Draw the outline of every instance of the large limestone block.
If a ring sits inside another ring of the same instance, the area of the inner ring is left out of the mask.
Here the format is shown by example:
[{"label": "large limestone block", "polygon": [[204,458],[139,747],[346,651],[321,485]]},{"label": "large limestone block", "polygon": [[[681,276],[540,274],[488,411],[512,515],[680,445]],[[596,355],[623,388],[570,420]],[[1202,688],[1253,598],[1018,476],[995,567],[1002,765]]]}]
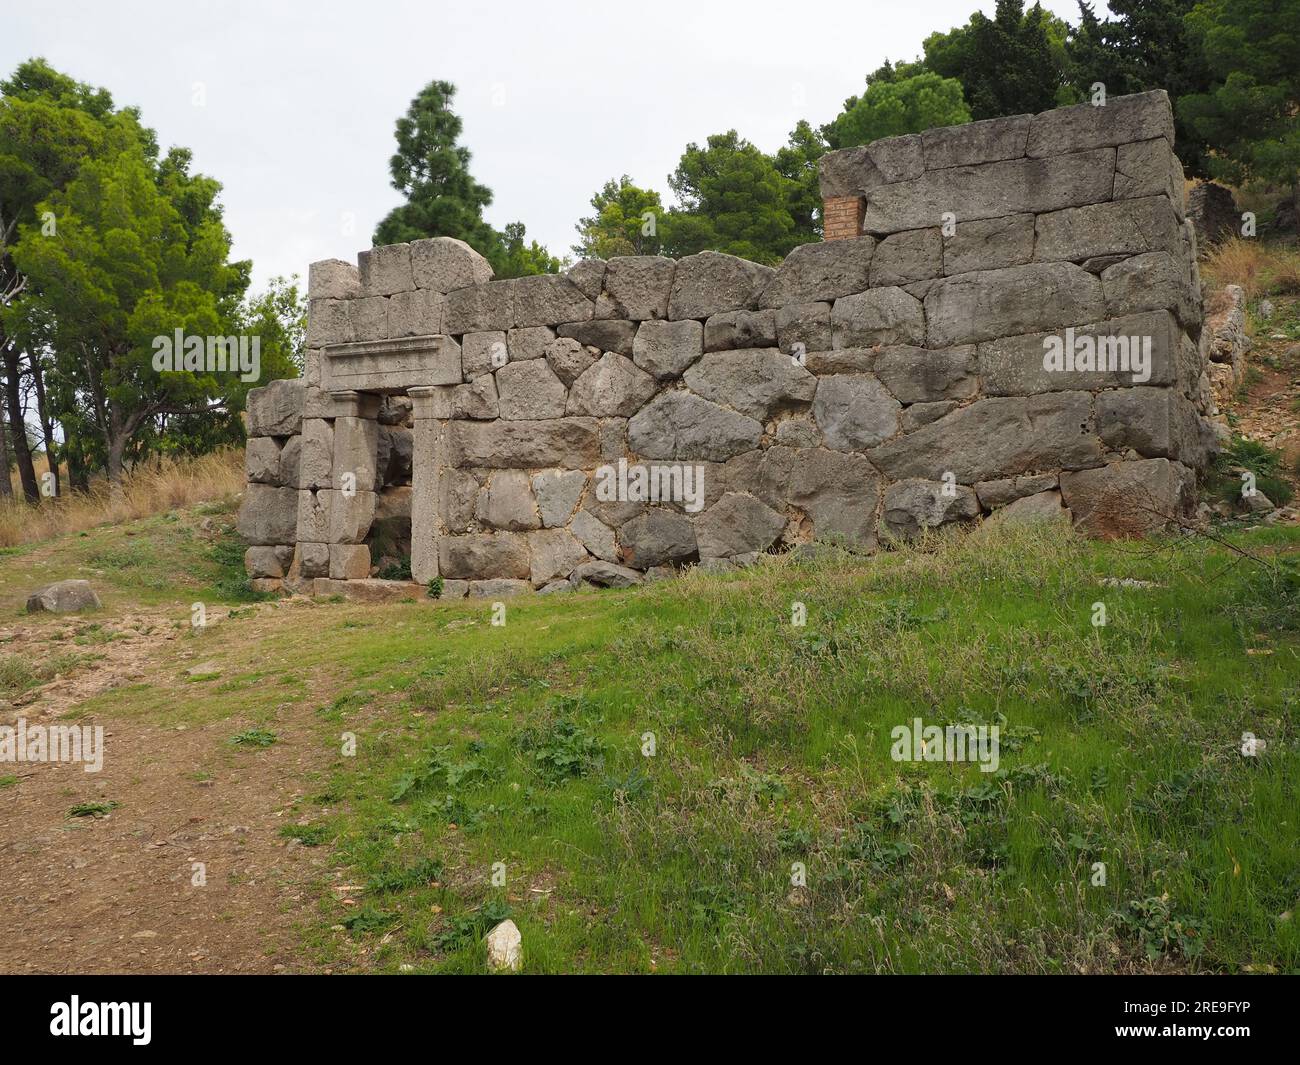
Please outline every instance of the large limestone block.
[{"label": "large limestone block", "polygon": [[[1175,380],[1181,332],[1172,314],[1166,311],[1154,311],[1068,328],[1002,338],[978,345],[978,360],[984,391],[990,395],[1028,395],[1042,392],[1120,387],[1138,384],[1167,385]],[[1072,343],[1076,351],[1074,368],[1059,365],[1047,357],[1059,348],[1063,351]]]},{"label": "large limestone block", "polygon": [[706,251],[680,259],[676,263],[667,314],[670,319],[701,319],[720,312],[756,308],[759,296],[775,272],[772,268],[730,255],[714,251]]},{"label": "large limestone block", "polygon": [[922,479],[908,479],[888,486],[885,490],[882,517],[882,530],[895,538],[909,540],[921,535],[925,530],[951,523],[976,518],[980,513],[980,507],[974,491],[967,486]]},{"label": "large limestone block", "polygon": [[477,534],[442,537],[439,541],[439,573],[445,577],[456,579],[478,579],[493,578],[526,579],[530,576],[530,554],[526,538],[518,533],[500,532],[491,534]]},{"label": "large limestone block", "polygon": [[560,381],[567,387],[571,387],[600,357],[599,349],[583,345],[572,337],[560,337],[548,343],[544,352],[547,363]]},{"label": "large limestone block", "polygon": [[500,416],[498,388],[495,377],[489,373],[484,373],[470,382],[438,390],[438,394],[432,397],[431,413],[435,418],[490,420]]},{"label": "large limestone block", "polygon": [[430,335],[442,333],[442,320],[446,301],[442,294],[425,289],[419,289],[394,294],[388,301],[387,318],[388,335],[393,338]]},{"label": "large limestone block", "polygon": [[388,314],[389,298],[382,296],[364,296],[349,302],[348,309],[353,331],[353,339],[357,342],[383,341],[389,338],[389,329]]},{"label": "large limestone block", "polygon": [[360,295],[360,279],[357,267],[353,264],[337,259],[327,259],[310,264],[308,270],[308,296],[312,299],[325,299],[346,300]]},{"label": "large limestone block", "polygon": [[587,477],[583,471],[553,469],[540,471],[532,476],[532,486],[543,526],[549,528],[567,525],[585,489]]},{"label": "large limestone block", "polygon": [[1100,276],[1108,314],[1115,317],[1149,310],[1172,309],[1184,326],[1199,326],[1201,319],[1199,294],[1193,286],[1186,263],[1166,252],[1152,252],[1128,258],[1105,269]]},{"label": "large limestone block", "polygon": [[986,529],[1008,526],[1067,524],[1072,521],[1072,512],[1063,506],[1061,493],[1055,489],[1036,494],[1024,496],[995,511],[981,524],[980,533]]},{"label": "large limestone block", "polygon": [[879,139],[869,144],[826,153],[819,159],[819,181],[822,198],[860,195],[879,185],[911,179],[920,176],[925,166],[922,139],[918,133]]},{"label": "large limestone block", "polygon": [[499,395],[499,409],[501,419],[516,421],[531,421],[562,417],[565,412],[567,392],[563,384],[545,360],[532,360],[524,362],[508,364],[496,372],[496,385]]},{"label": "large limestone block", "polygon": [[[885,287],[837,299],[833,307],[831,321],[834,348],[868,347],[880,344],[900,344],[925,345],[927,336],[926,313],[920,301],[899,287]],[[946,346],[960,341],[936,341],[936,346]]]},{"label": "large limestone block", "polygon": [[[789,354],[802,354],[806,365],[808,353],[830,349],[832,343],[831,304],[823,302],[787,305],[775,311],[777,347],[783,352]],[[766,347],[771,345],[765,344],[756,346]]]},{"label": "large limestone block", "polygon": [[467,333],[463,336],[461,345],[462,355],[462,368],[464,380],[468,382],[476,379],[485,374],[491,374],[507,364],[509,360],[507,334],[506,330],[488,330]]},{"label": "large limestone block", "polygon": [[1026,398],[991,398],[978,401],[903,436],[888,441],[867,453],[873,464],[893,482],[913,478],[943,481],[945,473],[952,473],[959,484],[970,484],[1034,471],[1087,468],[1103,463],[1100,442],[1092,429],[1091,395],[1076,391],[1043,394]]},{"label": "large limestone block", "polygon": [[[777,342],[777,312],[768,309],[756,311],[738,310],[717,313],[709,317],[704,326],[704,352],[774,346]],[[829,305],[820,305],[826,308],[827,318],[829,315]]]},{"label": "large limestone block", "polygon": [[366,418],[343,417],[335,419],[333,429],[332,480],[335,487],[342,489],[350,486],[359,492],[371,492],[382,486],[376,470],[379,428],[377,421]]},{"label": "large limestone block", "polygon": [[447,292],[442,327],[447,334],[455,335],[476,332],[506,330],[514,325],[513,286],[510,280],[494,280]]},{"label": "large limestone block", "polygon": [[530,476],[524,470],[496,470],[491,476],[487,485],[480,493],[475,516],[479,523],[497,529],[512,531],[522,531],[540,528],[542,524],[532,489]]},{"label": "large limestone block", "polygon": [[544,274],[514,279],[508,283],[513,286],[511,325],[517,328],[545,326],[587,320],[592,317],[594,304],[564,275]]},{"label": "large limestone block", "polygon": [[68,579],[53,583],[31,594],[26,601],[26,609],[29,614],[41,612],[68,613],[101,608],[102,604],[97,594],[89,582],[83,579]]},{"label": "large limestone block", "polygon": [[707,353],[685,373],[685,381],[689,388],[704,398],[730,407],[752,418],[765,421],[780,411],[802,407],[812,402],[817,386],[817,379],[795,360],[774,348]]},{"label": "large limestone block", "polygon": [[[432,493],[437,517],[446,530],[453,533],[467,532],[474,521],[478,497],[481,490],[480,479],[468,471],[447,468],[439,478]],[[413,512],[413,527],[417,515]],[[420,501],[417,493],[417,509]]]},{"label": "large limestone block", "polygon": [[813,408],[813,414],[829,448],[839,451],[858,451],[872,447],[893,436],[898,430],[901,405],[881,384],[875,377],[867,374],[839,374],[819,378]]},{"label": "large limestone block", "polygon": [[1155,251],[1182,251],[1181,227],[1170,199],[1160,196],[1089,205],[1040,215],[1036,221],[1035,261],[1071,260],[1081,261],[1091,257],[1113,255],[1133,255]]},{"label": "large limestone block", "polygon": [[657,392],[654,377],[640,369],[628,358],[612,352],[607,352],[575,381],[568,397],[566,413],[570,415],[601,417],[631,417]]},{"label": "large limestone block", "polygon": [[891,346],[880,351],[874,362],[874,374],[902,404],[969,398],[977,392],[979,383],[974,345],[935,351],[909,346]]},{"label": "large limestone block", "polygon": [[870,275],[871,288],[899,285],[939,277],[943,272],[943,241],[938,227],[893,234],[878,243],[873,254]]},{"label": "large limestone block", "polygon": [[379,246],[360,252],[358,256],[358,264],[362,296],[386,296],[399,292],[409,291],[415,287],[412,271],[411,250],[409,243],[400,243],[392,245]]},{"label": "large limestone block", "polygon": [[[876,243],[871,237],[860,238],[797,246],[787,255],[762,293],[761,306],[765,308],[778,308],[789,304],[818,302],[865,291],[869,287],[871,262]],[[934,216],[923,224],[933,224]]]},{"label": "large limestone block", "polygon": [[793,505],[811,520],[814,538],[842,540],[861,546],[868,546],[875,542],[875,520],[883,480],[865,457],[821,448],[796,448],[775,446],[764,451],[749,452],[727,462],[725,478],[729,490],[749,492],[777,511]]},{"label": "large limestone block", "polygon": [[300,489],[333,488],[332,476],[334,451],[333,438],[333,421],[317,418],[303,420],[297,481],[294,486]]},{"label": "large limestone block", "polygon": [[614,530],[590,511],[585,509],[575,515],[569,527],[570,531],[584,546],[586,550],[599,559],[609,562],[618,562],[620,557]]},{"label": "large limestone block", "polygon": [[377,497],[374,491],[347,492],[335,489],[316,493],[317,497],[324,495],[331,497],[327,503],[329,514],[329,531],[328,542],[334,544],[361,544],[372,526]]},{"label": "large limestone block", "polygon": [[245,551],[244,560],[246,575],[254,579],[281,579],[287,574],[283,556],[287,552],[292,559],[293,548],[283,545],[281,546],[258,546],[250,547]]},{"label": "large limestone block", "polygon": [[587,259],[576,262],[563,273],[586,297],[594,301],[598,298],[601,292],[607,265],[605,260],[597,259]]},{"label": "large limestone block", "polygon": [[977,121],[959,125],[928,130],[920,133],[926,170],[962,166],[968,166],[1024,157],[1032,115],[1023,114]]},{"label": "large limestone block", "polygon": [[974,487],[983,510],[990,510],[1007,505],[1021,498],[1044,493],[1059,486],[1059,477],[1055,474],[1036,474],[979,482]]},{"label": "large limestone block", "polygon": [[326,345],[353,342],[356,338],[350,308],[355,299],[321,298],[314,297],[308,300],[308,318],[306,334],[306,342],[309,348],[317,349]]},{"label": "large limestone block", "polygon": [[624,561],[630,566],[642,570],[661,565],[683,565],[698,560],[698,549],[695,527],[687,517],[674,511],[661,508],[652,508],[619,527],[619,537],[623,550]]},{"label": "large limestone block", "polygon": [[785,529],[786,518],[752,496],[744,493],[728,492],[696,520],[695,528],[700,558],[727,558],[735,555],[764,551],[774,543]]},{"label": "large limestone block", "polygon": [[636,365],[662,382],[679,376],[703,354],[703,325],[698,321],[684,320],[673,322],[647,321],[639,326],[633,345],[633,359]]},{"label": "large limestone block", "polygon": [[[432,335],[335,346],[326,350],[322,367],[322,386],[327,392],[335,393],[348,391],[375,394],[395,394],[413,388],[458,383],[462,378],[462,350],[455,340],[445,335]],[[371,395],[369,400],[356,400],[363,406],[378,406],[378,395]]]},{"label": "large limestone block", "polygon": [[1185,216],[1184,171],[1169,141],[1161,136],[1149,140],[1120,145],[1117,149],[1116,171],[1113,195],[1116,200],[1154,196],[1168,197],[1180,222]]},{"label": "large limestone block", "polygon": [[420,288],[444,294],[454,290],[484,283],[492,279],[493,271],[487,260],[464,241],[449,237],[437,237],[410,242],[410,260],[415,284]]},{"label": "large limestone block", "polygon": [[685,391],[672,391],[660,395],[629,420],[628,441],[631,450],[645,458],[658,459],[675,458],[721,462],[740,452],[757,447],[762,434],[762,425],[757,421]]},{"label": "large limestone block", "polygon": [[1029,157],[1056,157],[1066,153],[1163,137],[1172,145],[1174,138],[1174,121],[1168,95],[1163,89],[1138,94],[1108,98],[1103,106],[1094,106],[1091,102],[1044,112],[1034,116],[1030,124],[1026,153]]},{"label": "large limestone block", "polygon": [[1202,439],[1199,420],[1193,404],[1171,388],[1134,387],[1099,392],[1094,406],[1098,434],[1107,447],[1120,453],[1132,449],[1145,458],[1166,457],[1179,460],[1194,468],[1205,464],[1208,458],[1206,442]]},{"label": "large limestone block", "polygon": [[590,470],[600,463],[600,428],[597,420],[585,418],[562,418],[545,421],[518,421],[500,420],[489,422],[459,421],[450,423],[448,430],[448,452],[450,464],[464,468],[518,468],[535,469],[553,467]]},{"label": "large limestone block", "polygon": [[549,581],[558,578],[566,578],[580,565],[588,561],[590,557],[581,543],[566,528],[549,528],[530,532],[527,537],[530,554],[530,579],[534,587],[539,587]]},{"label": "large limestone block", "polygon": [[336,580],[357,580],[369,578],[371,562],[369,545],[361,544],[330,544],[329,549],[329,578]]},{"label": "large limestone block", "polygon": [[298,519],[298,493],[290,488],[259,484],[246,485],[237,521],[237,528],[241,537],[251,545],[281,545],[295,542]]},{"label": "large limestone block", "polygon": [[1016,266],[1028,263],[1033,259],[1035,238],[1035,216],[1027,214],[958,222],[950,236],[945,238],[943,246],[943,274],[948,275]]},{"label": "large limestone block", "polygon": [[252,483],[271,485],[279,485],[281,481],[280,461],[282,448],[279,441],[272,437],[252,437],[247,442],[245,452],[245,461],[247,480]]},{"label": "large limestone block", "polygon": [[603,291],[597,300],[591,317],[598,319],[626,319],[637,320],[662,319],[667,317],[675,265],[672,259],[655,256],[614,257],[607,262],[603,282]]},{"label": "large limestone block", "polygon": [[556,332],[548,326],[525,326],[512,328],[507,331],[507,353],[509,361],[523,361],[544,358],[548,345],[556,338]]},{"label": "large limestone block", "polygon": [[885,234],[931,226],[951,212],[959,226],[966,221],[1017,214],[1040,213],[1109,200],[1113,185],[1115,148],[1102,148],[1068,155],[1037,159],[1022,159],[929,171],[917,178],[873,188],[868,194],[863,229],[871,234]]},{"label": "large limestone block", "polygon": [[300,379],[274,380],[264,386],[249,390],[246,401],[248,436],[289,436],[300,432],[304,401],[304,382]]},{"label": "large limestone block", "polygon": [[1036,264],[953,276],[936,282],[925,297],[925,314],[930,346],[937,348],[1101,320],[1106,317],[1101,281],[1073,263],[1057,262]]},{"label": "large limestone block", "polygon": [[633,343],[637,328],[637,323],[631,321],[618,319],[601,319],[582,322],[565,323],[558,325],[556,331],[559,337],[575,339],[579,345],[594,347],[600,352],[611,351],[627,356],[633,355]]},{"label": "large limestone block", "polygon": [[1137,461],[1125,461],[1078,472],[1063,472],[1061,476],[1061,495],[1073,514],[1076,528],[1085,533],[1105,539],[1139,537],[1164,528],[1187,515],[1194,502],[1194,475],[1185,467],[1162,457]]}]

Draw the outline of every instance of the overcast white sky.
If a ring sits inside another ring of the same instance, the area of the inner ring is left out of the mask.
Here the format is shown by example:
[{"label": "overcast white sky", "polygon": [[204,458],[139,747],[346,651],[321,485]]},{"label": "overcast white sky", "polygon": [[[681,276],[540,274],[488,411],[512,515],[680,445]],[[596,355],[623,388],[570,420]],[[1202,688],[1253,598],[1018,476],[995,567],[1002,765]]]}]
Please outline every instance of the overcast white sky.
[{"label": "overcast white sky", "polygon": [[[7,9],[0,38],[0,68],[6,75],[23,59],[38,54],[79,80],[108,88],[119,105],[136,104],[164,147],[179,143],[192,149],[197,169],[218,179],[236,257],[253,259],[256,286],[275,274],[305,274],[308,262],[331,257],[353,260],[399,195],[388,184],[394,122],[422,86],[434,78],[453,81],[474,175],[496,193],[487,218],[498,227],[518,219],[555,254],[568,255],[576,222],[603,181],[623,173],[669,197],[666,179],[687,143],[732,128],[768,152],[780,146],[799,118],[827,122],[881,60],[916,57],[927,33],[963,23],[976,7],[992,14],[994,0],[824,0],[808,4],[762,0],[665,0],[651,5],[557,0],[279,2],[41,0]],[[1044,0],[1044,7],[1077,23],[1075,0]],[[207,91],[204,106],[195,103],[195,83]]]}]

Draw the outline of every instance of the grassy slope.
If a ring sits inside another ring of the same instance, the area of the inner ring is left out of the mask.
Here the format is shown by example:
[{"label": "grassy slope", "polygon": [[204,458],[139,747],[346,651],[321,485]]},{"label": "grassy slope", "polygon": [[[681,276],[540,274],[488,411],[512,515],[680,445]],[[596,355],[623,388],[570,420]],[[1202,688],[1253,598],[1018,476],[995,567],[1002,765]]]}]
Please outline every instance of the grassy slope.
[{"label": "grassy slope", "polygon": [[[492,626],[490,603],[304,604],[232,619],[165,647],[146,682],[91,699],[83,712],[167,721],[229,719],[273,730],[286,714],[314,717],[320,744],[339,749],[344,732],[357,735],[356,757],[337,756],[331,779],[305,781],[298,836],[337,849],[340,885],[324,885],[305,945],[315,960],[339,968],[481,971],[481,931],[508,912],[522,928],[529,971],[1076,971],[1297,969],[1300,945],[1290,914],[1300,894],[1297,726],[1300,709],[1296,595],[1206,541],[1110,546],[1032,533],[1001,541],[957,537],[869,560],[777,560],[737,577],[691,576],[638,591],[510,600],[504,626]],[[180,611],[201,586],[217,599],[238,588],[184,530],[197,516],[71,537],[47,552],[46,569],[74,571],[77,558],[144,557],[143,543],[194,561],[195,575],[175,587],[165,565],[105,565],[109,610],[142,600]],[[891,761],[889,730],[902,722],[997,721],[1004,716],[1001,770]],[[1259,554],[1290,556],[1300,548],[1294,529],[1235,534]],[[194,638],[221,669],[219,679],[185,678],[175,657]],[[0,604],[32,580],[19,557],[0,560]],[[1244,759],[1237,749],[1247,729],[1269,741],[1262,757]],[[1103,575],[1156,580],[1158,588],[1102,588]],[[807,888],[791,888],[791,863],[806,864]],[[807,626],[791,625],[792,602],[807,604]],[[1108,625],[1091,625],[1095,602],[1107,604]],[[1106,886],[1092,886],[1093,862],[1106,863]],[[655,734],[654,757],[641,754],[646,732]]]}]

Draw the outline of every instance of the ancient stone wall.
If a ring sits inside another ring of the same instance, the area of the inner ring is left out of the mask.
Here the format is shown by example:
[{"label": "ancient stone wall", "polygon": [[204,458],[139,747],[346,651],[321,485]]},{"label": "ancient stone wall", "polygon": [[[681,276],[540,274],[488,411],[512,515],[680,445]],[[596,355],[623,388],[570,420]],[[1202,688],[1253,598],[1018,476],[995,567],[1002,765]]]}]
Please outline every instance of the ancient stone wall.
[{"label": "ancient stone wall", "polygon": [[408,525],[413,579],[442,578],[445,594],[494,594],[563,582],[630,583],[643,573],[694,562],[721,568],[812,539],[867,546],[956,520],[1060,519],[1103,535],[1144,532],[1187,510],[1212,437],[1205,425],[1200,289],[1167,95],[1157,92],[889,139],[826,155],[820,172],[831,240],[794,249],[777,270],[711,251],[678,260],[644,256],[580,262],[563,274],[495,281],[485,260],[463,243],[443,237],[362,251],[357,268],[335,259],[311,266],[307,366],[301,381],[276,382],[249,395],[248,493],[241,515],[250,572],[268,587],[368,578],[374,568],[376,514]]}]

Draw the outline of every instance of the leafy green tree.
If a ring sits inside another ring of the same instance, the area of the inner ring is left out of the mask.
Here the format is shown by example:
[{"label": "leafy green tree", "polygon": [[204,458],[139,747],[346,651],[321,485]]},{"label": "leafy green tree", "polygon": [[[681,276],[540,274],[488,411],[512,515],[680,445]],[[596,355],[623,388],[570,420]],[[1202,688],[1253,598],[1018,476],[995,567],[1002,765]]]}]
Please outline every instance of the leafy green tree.
[{"label": "leafy green tree", "polygon": [[681,205],[669,213],[662,226],[665,252],[677,257],[705,250],[717,250],[762,263],[778,263],[800,240],[790,209],[793,183],[779,172],[772,158],[733,131],[710,136],[705,147],[690,143],[668,182]]},{"label": "leafy green tree", "polygon": [[795,245],[820,241],[822,232],[822,205],[818,177],[818,161],[828,148],[822,135],[805,120],[801,120],[790,134],[787,145],[778,150],[774,158],[775,169],[790,183],[787,199],[787,206],[795,227]]},{"label": "leafy green tree", "polygon": [[535,241],[527,242],[525,225],[521,222],[514,222],[506,225],[490,258],[496,278],[507,278],[559,272],[565,265],[562,260],[549,254],[546,248]]},{"label": "leafy green tree", "polygon": [[610,179],[590,200],[594,214],[580,219],[576,226],[580,239],[571,249],[578,258],[596,258],[607,259],[615,256],[659,254],[663,245],[658,230],[665,211],[658,192],[636,186],[627,174],[616,180]]},{"label": "leafy green tree", "polygon": [[835,149],[870,143],[880,138],[918,132],[937,127],[961,124],[971,120],[971,112],[965,101],[962,83],[954,78],[945,78],[930,70],[904,77],[870,82],[862,97],[853,96],[846,101],[842,113],[824,129],[827,142]]},{"label": "leafy green tree", "polygon": [[1187,94],[1178,101],[1178,114],[1195,133],[1204,137],[1213,152],[1205,162],[1213,175],[1238,183],[1254,178],[1291,186],[1295,206],[1300,209],[1300,0],[1204,0],[1189,13],[1185,22],[1192,37],[1200,43],[1215,84],[1205,92]]}]

